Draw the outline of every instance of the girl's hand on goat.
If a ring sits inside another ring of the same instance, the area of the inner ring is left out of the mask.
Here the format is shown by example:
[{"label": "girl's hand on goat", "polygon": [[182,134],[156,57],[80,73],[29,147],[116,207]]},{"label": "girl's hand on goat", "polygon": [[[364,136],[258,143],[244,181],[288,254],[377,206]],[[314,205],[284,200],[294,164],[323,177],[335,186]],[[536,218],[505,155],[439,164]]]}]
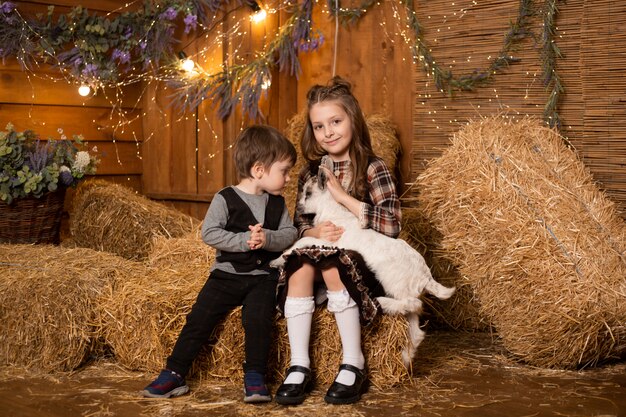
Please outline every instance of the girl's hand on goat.
[{"label": "girl's hand on goat", "polygon": [[325,166],[320,166],[320,169],[322,169],[327,179],[326,186],[328,190],[332,196],[334,200],[343,205],[345,205],[344,203],[350,196],[344,189],[339,181],[332,171]]},{"label": "girl's hand on goat", "polygon": [[330,221],[324,221],[309,229],[304,232],[303,236],[307,237],[311,237],[324,240],[330,242],[336,242],[342,235],[344,231],[343,227],[336,226],[335,224]]},{"label": "girl's hand on goat", "polygon": [[250,238],[247,243],[251,250],[253,250],[261,248],[265,245],[266,241],[266,236],[261,224],[260,223],[255,225],[248,225],[251,232]]},{"label": "girl's hand on goat", "polygon": [[358,218],[361,210],[361,202],[346,192],[339,181],[327,166],[319,166],[324,172],[327,178],[326,187],[335,201],[342,205]]},{"label": "girl's hand on goat", "polygon": [[340,239],[344,231],[343,227],[336,226],[335,224],[330,221],[325,221],[314,227],[314,228],[318,238],[330,242],[335,242]]}]

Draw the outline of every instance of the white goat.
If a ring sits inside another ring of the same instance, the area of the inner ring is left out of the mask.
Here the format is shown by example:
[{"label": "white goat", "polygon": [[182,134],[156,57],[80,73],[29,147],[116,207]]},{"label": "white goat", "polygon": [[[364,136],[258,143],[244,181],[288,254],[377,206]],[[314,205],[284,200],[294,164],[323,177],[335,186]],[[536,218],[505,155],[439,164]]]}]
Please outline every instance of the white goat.
[{"label": "white goat", "polygon": [[435,281],[421,254],[403,240],[388,237],[371,229],[362,229],[356,217],[343,206],[336,202],[328,190],[319,186],[317,177],[313,177],[304,186],[301,198],[298,202],[301,213],[315,213],[314,224],[329,220],[336,225],[345,228],[341,238],[334,243],[311,237],[301,238],[291,247],[284,251],[283,255],[271,264],[276,267],[283,265],[287,256],[294,249],[313,246],[339,247],[359,252],[382,285],[387,295],[377,299],[385,313],[393,315],[404,314],[409,324],[409,344],[403,353],[404,364],[408,366],[411,362],[418,347],[425,335],[419,324],[419,315],[422,310],[422,303],[419,297],[423,292],[427,292],[441,299],[448,299],[454,292],[455,288],[447,288]]}]

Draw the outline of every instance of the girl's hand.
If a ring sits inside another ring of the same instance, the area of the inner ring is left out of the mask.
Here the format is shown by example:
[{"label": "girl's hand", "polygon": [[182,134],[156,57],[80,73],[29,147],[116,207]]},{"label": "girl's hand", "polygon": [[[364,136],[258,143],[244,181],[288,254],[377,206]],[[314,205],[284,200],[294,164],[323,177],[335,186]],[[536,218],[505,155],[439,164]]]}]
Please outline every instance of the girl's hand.
[{"label": "girl's hand", "polygon": [[313,228],[309,230],[317,237],[323,240],[330,242],[336,242],[342,235],[344,231],[344,228],[337,226],[330,221],[324,221]]},{"label": "girl's hand", "polygon": [[335,176],[333,172],[325,166],[319,166],[324,171],[327,181],[326,186],[334,199],[339,203],[345,206],[346,202],[351,197],[344,189],[339,181]]},{"label": "girl's hand", "polygon": [[327,178],[327,182],[326,186],[334,200],[342,205],[358,218],[361,210],[361,202],[352,196],[344,189],[339,181],[329,169],[324,166],[320,166],[320,169],[323,169]]},{"label": "girl's hand", "polygon": [[249,229],[251,232],[250,238],[247,243],[251,250],[260,249],[265,245],[266,241],[266,236],[261,224],[254,225],[249,225]]}]

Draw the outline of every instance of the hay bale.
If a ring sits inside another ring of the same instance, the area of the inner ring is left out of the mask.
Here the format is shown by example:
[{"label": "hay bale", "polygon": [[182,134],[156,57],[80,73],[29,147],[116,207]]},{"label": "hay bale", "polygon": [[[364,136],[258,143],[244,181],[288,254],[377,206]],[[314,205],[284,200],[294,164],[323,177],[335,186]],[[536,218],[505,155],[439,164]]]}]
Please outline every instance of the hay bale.
[{"label": "hay bale", "polygon": [[298,187],[298,175],[304,167],[307,164],[302,155],[300,143],[304,130],[306,122],[306,111],[302,111],[290,119],[285,133],[286,137],[291,141],[295,148],[297,153],[297,160],[295,165],[291,171],[292,175],[292,179],[287,183],[283,191],[283,195],[291,216],[293,218],[295,211]]},{"label": "hay bale", "polygon": [[456,291],[449,300],[441,300],[427,294],[423,299],[425,305],[424,318],[428,320],[430,329],[452,329],[461,331],[478,332],[491,331],[492,327],[485,317],[480,314],[478,300],[466,277],[462,276],[452,262],[446,258],[445,252],[441,247],[442,236],[427,219],[420,205],[416,207],[402,207],[402,229],[399,237],[407,242],[422,255],[436,280],[446,287],[456,287]]},{"label": "hay bale", "polygon": [[148,266],[156,268],[164,268],[189,269],[194,270],[199,279],[208,277],[210,268],[215,260],[215,249],[203,242],[201,238],[201,230],[199,226],[195,231],[190,232],[183,236],[176,238],[168,238],[164,236],[158,236],[154,238],[152,247],[145,261]]},{"label": "hay bale", "polygon": [[401,150],[401,145],[397,135],[396,129],[393,123],[387,116],[379,115],[371,115],[366,117],[366,122],[370,133],[373,149],[376,155],[383,159],[387,165],[392,175],[395,175],[396,168],[399,154]]},{"label": "hay bale", "polygon": [[99,308],[101,299],[112,293],[116,282],[124,279],[126,275],[142,269],[139,265],[114,255],[83,248],[70,249],[49,245],[0,245],[0,320],[2,324],[0,332],[0,361],[2,365],[21,366],[46,372],[59,371],[71,371],[78,368],[92,355],[96,355],[104,350],[100,336],[101,329]]},{"label": "hay bale", "polygon": [[103,320],[103,338],[112,350],[119,364],[131,370],[145,370],[155,372],[163,367],[165,358],[169,355],[187,315],[207,277],[199,277],[188,269],[179,270],[167,268],[148,268],[144,274],[119,284],[115,292],[103,300],[103,308],[107,313]]},{"label": "hay bale", "polygon": [[[402,362],[401,350],[408,342],[407,335],[407,323],[404,317],[382,315],[371,325],[363,330],[363,348],[369,372],[370,382],[379,389],[387,389],[409,379],[409,372]],[[224,325],[215,331],[216,343],[208,353],[208,360],[196,362],[194,370],[199,371],[200,375],[225,378],[235,384],[240,384],[243,378],[242,364],[244,359],[244,335],[241,323],[241,309],[237,308],[225,321]],[[311,346],[311,367],[317,385],[321,387],[328,386],[333,382],[342,358],[341,340],[337,331],[334,315],[328,312],[324,305],[316,308],[313,318]],[[285,377],[285,371],[289,367],[290,353],[286,324],[286,320],[277,316],[273,332],[273,341],[268,376],[269,380],[280,384]]]},{"label": "hay bale", "polygon": [[[403,317],[391,316],[381,316],[372,326],[365,328],[363,334],[363,348],[369,372],[370,382],[380,389],[390,388],[409,379],[409,372],[402,362],[401,351],[408,341],[406,337],[407,323]],[[194,363],[193,374],[202,381],[214,377],[223,378],[234,384],[240,384],[243,379],[242,364],[244,360],[244,334],[241,322],[241,308],[237,308],[225,320],[213,335],[215,341],[212,347],[203,351],[202,357]],[[329,386],[335,378],[341,359],[341,343],[336,327],[334,316],[324,306],[317,308],[314,314],[312,328],[311,353],[312,370],[317,386]],[[273,342],[270,355],[268,379],[279,384],[285,377],[285,371],[289,367],[290,355],[289,343],[285,320],[277,316],[273,331]]]},{"label": "hay bale", "polygon": [[[112,348],[119,363],[130,369],[158,372],[172,349],[196,298],[208,275],[208,270],[214,259],[215,253],[213,249],[202,242],[198,233],[194,232],[182,238],[157,238],[146,263],[151,269],[142,276],[119,284],[115,293],[105,300],[106,320],[105,339]],[[203,349],[192,367],[190,377],[201,381],[222,378],[239,385],[243,377],[242,364],[244,357],[244,334],[241,322],[241,309],[237,308],[225,318],[224,322],[214,330],[211,344]],[[383,316],[364,331],[364,346],[373,384],[380,387],[389,387],[406,378],[409,374],[402,362],[401,351],[406,344],[406,320],[402,317],[391,317]],[[318,308],[314,318],[313,331],[316,336],[312,343],[312,359],[317,382],[328,385],[335,376],[339,365],[341,347],[333,317],[323,308]],[[277,316],[269,365],[269,379],[278,382],[282,380],[289,363],[289,345],[285,321]]]},{"label": "hay bale", "polygon": [[154,238],[158,236],[177,237],[194,230],[199,224],[198,220],[176,210],[137,194],[129,188],[106,181],[97,180],[84,182],[78,187],[70,214],[70,231],[75,244],[79,246],[114,253],[125,258],[137,260],[144,259],[149,252]]},{"label": "hay bale", "polygon": [[[365,118],[371,136],[373,151],[385,161],[392,174],[396,173],[395,172],[398,157],[401,147],[395,127],[392,122],[388,117],[381,115],[372,115]],[[289,120],[285,134],[294,145],[297,151],[298,159],[292,171],[296,178],[288,183],[285,188],[283,193],[289,210],[292,217],[295,209],[297,193],[297,175],[306,164],[301,152],[300,141],[307,121],[305,109]]]},{"label": "hay bale", "polygon": [[440,158],[432,161],[416,182],[421,192],[419,198],[425,213],[443,235],[441,246],[468,280],[480,302],[480,311],[496,328],[506,348],[520,359],[532,365],[555,368],[573,368],[593,365],[600,361],[618,356],[626,352],[626,262],[624,254],[626,247],[626,226],[613,204],[593,183],[591,176],[573,151],[567,147],[558,133],[545,127],[541,121],[528,118],[515,122],[499,116],[469,123],[454,136],[451,145]]},{"label": "hay bale", "polygon": [[[404,316],[391,316],[380,314],[370,326],[363,328],[362,338],[363,344],[363,352],[365,356],[371,384],[381,389],[388,389],[400,383],[409,381],[409,371],[402,362],[402,351],[408,342],[407,334],[408,324]],[[317,383],[322,387],[330,385],[336,376],[342,357],[342,347],[335,320],[334,315],[328,312],[325,305],[316,309],[312,330],[311,354],[312,368]],[[285,330],[286,335],[286,322],[282,320]]]},{"label": "hay bale", "polygon": [[208,276],[208,271],[215,259],[215,250],[201,240],[198,227],[184,236],[177,238],[155,237],[153,244],[145,262],[146,270],[144,274],[120,284],[114,293],[103,301],[106,312],[104,339],[111,347],[119,363],[130,369],[157,371],[162,367],[173,346],[189,312]]}]

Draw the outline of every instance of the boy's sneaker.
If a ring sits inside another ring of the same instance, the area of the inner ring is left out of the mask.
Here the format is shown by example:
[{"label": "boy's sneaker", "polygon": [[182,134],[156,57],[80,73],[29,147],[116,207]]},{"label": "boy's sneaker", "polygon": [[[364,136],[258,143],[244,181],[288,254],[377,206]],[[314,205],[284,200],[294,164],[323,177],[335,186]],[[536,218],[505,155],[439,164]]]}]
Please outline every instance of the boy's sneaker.
[{"label": "boy's sneaker", "polygon": [[256,372],[246,372],[244,376],[244,402],[249,403],[255,403],[270,402],[272,399],[271,395],[265,383],[263,374]]},{"label": "boy's sneaker", "polygon": [[165,369],[160,372],[158,377],[141,392],[144,397],[157,398],[168,398],[182,395],[188,392],[189,388],[186,384],[184,378],[175,372]]}]

